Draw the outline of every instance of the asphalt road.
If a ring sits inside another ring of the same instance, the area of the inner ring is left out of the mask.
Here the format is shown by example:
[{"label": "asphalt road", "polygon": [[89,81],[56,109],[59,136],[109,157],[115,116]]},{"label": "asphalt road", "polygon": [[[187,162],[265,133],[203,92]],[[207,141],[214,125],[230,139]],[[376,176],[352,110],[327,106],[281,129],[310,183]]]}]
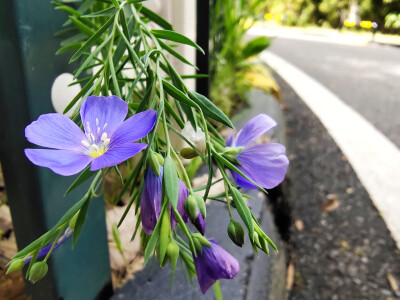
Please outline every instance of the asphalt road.
[{"label": "asphalt road", "polygon": [[[361,46],[357,45],[348,45],[298,39],[278,38],[273,40],[269,50],[297,67],[318,81],[358,112],[392,141],[395,145],[400,146],[400,48],[385,45],[371,44]],[[341,116],[337,116],[339,123]]]}]

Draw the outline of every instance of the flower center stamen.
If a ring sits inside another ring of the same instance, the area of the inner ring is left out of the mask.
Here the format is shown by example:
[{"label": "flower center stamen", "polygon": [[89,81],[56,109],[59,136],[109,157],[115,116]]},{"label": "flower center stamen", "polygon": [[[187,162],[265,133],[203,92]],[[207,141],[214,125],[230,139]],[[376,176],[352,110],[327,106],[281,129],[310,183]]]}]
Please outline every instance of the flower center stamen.
[{"label": "flower center stamen", "polygon": [[[81,142],[83,146],[87,148],[85,152],[85,154],[94,158],[98,157],[102,155],[108,150],[108,146],[110,142],[110,140],[106,132],[101,133],[101,137],[100,140],[97,140],[91,131],[91,128],[89,122],[87,122],[87,132],[85,132],[85,134],[87,138],[87,140],[82,140]],[[97,117],[96,119],[97,131],[97,136],[99,136],[101,129],[100,125],[99,127],[99,121]],[[106,128],[107,124],[106,122],[103,127],[103,131]]]}]

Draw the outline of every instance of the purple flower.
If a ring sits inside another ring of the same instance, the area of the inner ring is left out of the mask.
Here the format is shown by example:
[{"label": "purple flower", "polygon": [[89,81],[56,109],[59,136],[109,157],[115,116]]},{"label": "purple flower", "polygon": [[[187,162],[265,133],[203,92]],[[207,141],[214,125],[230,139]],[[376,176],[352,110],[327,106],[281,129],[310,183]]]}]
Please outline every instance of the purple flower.
[{"label": "purple flower", "polygon": [[230,254],[216,243],[215,239],[209,239],[211,246],[209,247],[202,245],[202,253],[198,252],[197,256],[193,256],[195,266],[198,280],[201,290],[203,294],[219,279],[231,279],[235,277],[239,270],[239,262]]},{"label": "purple flower", "polygon": [[81,104],[80,113],[84,132],[70,119],[64,115],[56,113],[44,114],[25,128],[25,136],[31,143],[53,149],[25,149],[25,153],[29,160],[39,166],[46,167],[58,174],[67,176],[79,173],[91,162],[90,170],[94,171],[102,168],[116,165],[135,155],[148,145],[134,142],[142,138],[150,132],[155,124],[156,114],[155,110],[149,110],[137,114],[124,121],[128,111],[128,103],[115,96],[104,97],[90,96]]},{"label": "purple flower", "polygon": [[[151,234],[155,227],[159,218],[161,210],[163,169],[160,165],[160,174],[158,177],[149,167],[147,170],[140,204],[141,210],[141,218],[143,231],[147,234]],[[184,206],[185,200],[188,196],[189,192],[185,184],[179,179],[179,193],[178,200],[177,209],[185,223],[188,222],[188,218],[184,210]],[[174,230],[177,221],[174,214],[170,208],[171,222],[171,226]]]},{"label": "purple flower", "polygon": [[[66,241],[72,236],[73,231],[71,228],[67,228],[63,235],[58,239],[53,249],[53,252]],[[39,250],[39,252],[37,258],[38,259],[42,258],[46,256],[50,250],[53,244],[54,243],[50,243],[46,245],[46,246]],[[24,260],[24,264],[27,264],[31,262],[32,256],[30,256]]]},{"label": "purple flower", "polygon": [[203,235],[205,234],[206,221],[205,220],[199,210],[197,210],[196,213],[197,214],[195,219],[193,223],[197,230]]},{"label": "purple flower", "polygon": [[[257,138],[277,125],[273,119],[263,113],[251,119],[240,131],[234,140],[233,135],[233,131],[229,136],[226,143],[228,147],[243,147],[243,150],[235,156],[237,160],[240,164],[237,168],[259,185],[262,187],[269,189],[273,188],[283,181],[289,162],[285,154],[286,151],[284,146],[278,143],[269,143],[250,146],[255,142]],[[256,189],[257,187],[236,172],[232,171],[232,175],[238,186],[249,189]]]}]

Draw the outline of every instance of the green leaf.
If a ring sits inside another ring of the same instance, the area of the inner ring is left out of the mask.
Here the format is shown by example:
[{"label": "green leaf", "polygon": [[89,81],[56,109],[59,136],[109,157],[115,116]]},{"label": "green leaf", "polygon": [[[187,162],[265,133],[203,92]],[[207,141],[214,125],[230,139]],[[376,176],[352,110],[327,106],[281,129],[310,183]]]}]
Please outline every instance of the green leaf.
[{"label": "green leaf", "polygon": [[77,33],[79,34],[74,35],[71,37],[64,40],[59,44],[64,47],[69,45],[74,44],[81,42],[88,37],[86,35],[82,33]]},{"label": "green leaf", "polygon": [[182,130],[184,127],[184,122],[182,120],[175,111],[169,103],[168,101],[165,101],[165,105],[168,111],[172,116],[178,124]]},{"label": "green leaf", "polygon": [[73,78],[77,78],[84,69],[89,62],[93,59],[93,57],[97,55],[106,44],[111,40],[112,36],[111,33],[104,41],[104,42],[97,47],[87,58],[82,64],[75,74]]},{"label": "green leaf", "polygon": [[[161,221],[162,218],[159,218],[157,223],[150,238],[150,239],[147,244],[144,255],[144,263],[148,263],[147,262],[153,252],[159,237],[159,233],[160,229]],[[161,210],[162,213],[163,211],[164,213],[167,202],[165,201]]]},{"label": "green leaf", "polygon": [[103,10],[97,12],[86,15],[80,16],[83,18],[92,18],[106,16],[113,14],[117,11],[115,7],[110,7]]},{"label": "green leaf", "polygon": [[69,15],[73,15],[79,17],[82,15],[77,11],[71,7],[70,6],[66,6],[62,5],[63,6],[57,6],[56,5],[55,10],[61,10],[66,11]]},{"label": "green leaf", "polygon": [[107,30],[109,26],[113,23],[114,18],[112,17],[104,23],[104,24],[97,32],[93,34],[71,58],[69,62],[70,63],[71,63],[79,58],[85,51],[89,51],[91,46],[94,44],[101,35],[101,34]]},{"label": "green leaf", "polygon": [[82,206],[80,209],[74,228],[72,240],[72,248],[74,248],[77,242],[86,219],[88,209],[90,201],[90,197]]},{"label": "green leaf", "polygon": [[64,196],[64,197],[74,189],[84,182],[96,173],[91,171],[90,170],[90,166],[88,166],[78,177],[72,184],[65,193]]},{"label": "green leaf", "polygon": [[70,19],[75,25],[78,29],[89,36],[91,36],[96,33],[92,30],[92,29],[82,22],[75,17],[71,16],[70,15]]},{"label": "green leaf", "polygon": [[165,191],[170,203],[171,203],[172,207],[177,208],[178,199],[179,191],[179,185],[177,172],[172,158],[168,155],[165,159],[164,164],[163,183],[164,182]]},{"label": "green leaf", "polygon": [[204,96],[196,92],[189,92],[189,94],[191,98],[201,109],[204,114],[217,121],[231,128],[235,128],[234,127],[229,118],[216,106],[207,98]]},{"label": "green leaf", "polygon": [[255,38],[247,43],[243,49],[242,52],[242,58],[244,59],[257,55],[266,49],[270,44],[270,39],[264,36],[260,36],[260,37]]},{"label": "green leaf", "polygon": [[111,0],[111,1],[116,8],[119,9],[120,9],[120,8],[119,4],[117,0]]},{"label": "green leaf", "polygon": [[76,43],[68,45],[63,47],[58,50],[57,49],[56,55],[57,55],[70,51],[75,51],[75,50],[80,48],[82,44],[81,42],[77,43]]},{"label": "green leaf", "polygon": [[104,68],[103,65],[97,72],[89,81],[78,93],[71,101],[64,110],[63,112],[64,114],[70,110],[80,98],[92,85],[92,84],[97,78],[100,74]]},{"label": "green leaf", "polygon": [[240,216],[248,230],[250,236],[253,236],[254,231],[254,227],[251,212],[247,204],[243,198],[241,194],[237,189],[236,187],[232,186],[230,188],[233,200],[236,208]]},{"label": "green leaf", "polygon": [[175,42],[182,44],[190,45],[198,50],[203,54],[205,54],[204,50],[201,47],[185,36],[178,33],[174,31],[168,30],[151,30],[151,31],[157,38],[169,40]]},{"label": "green leaf", "polygon": [[144,6],[143,6],[140,12],[146,17],[163,28],[169,30],[173,30],[172,25],[160,16],[147,8]]},{"label": "green leaf", "polygon": [[174,86],[168,82],[164,80],[162,80],[163,86],[166,92],[171,96],[177,100],[183,103],[193,107],[198,108],[197,104],[181,91],[179,90]]},{"label": "green leaf", "polygon": [[160,45],[160,46],[172,55],[176,57],[178,59],[186,64],[187,64],[194,67],[195,66],[191,63],[185,58],[180,54],[169,46],[160,40],[158,41]]},{"label": "green leaf", "polygon": [[112,232],[114,240],[117,246],[117,248],[121,254],[122,255],[124,255],[124,253],[120,238],[120,235],[117,227],[113,222],[112,228]]}]

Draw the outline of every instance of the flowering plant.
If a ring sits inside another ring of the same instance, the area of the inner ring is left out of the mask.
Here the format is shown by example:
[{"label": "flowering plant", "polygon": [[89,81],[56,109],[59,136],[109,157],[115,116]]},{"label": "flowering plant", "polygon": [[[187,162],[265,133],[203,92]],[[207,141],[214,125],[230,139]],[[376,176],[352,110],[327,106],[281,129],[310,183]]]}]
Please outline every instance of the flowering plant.
[{"label": "flowering plant", "polygon": [[[70,237],[74,247],[84,226],[89,201],[99,195],[98,189],[106,173],[114,169],[119,173],[118,165],[141,152],[140,158],[124,180],[124,185],[115,200],[116,204],[126,192],[130,194],[130,202],[118,224],[121,225],[133,205],[141,225],[145,263],[154,252],[163,267],[169,260],[173,272],[180,258],[191,276],[196,275],[203,293],[219,279],[232,279],[239,270],[239,262],[212,240],[206,238],[206,200],[217,198],[209,195],[211,186],[222,180],[225,186],[224,201],[228,208],[231,222],[228,226],[228,235],[237,246],[244,244],[244,231],[241,224],[234,220],[231,212],[232,206],[237,210],[249,236],[249,241],[254,248],[269,253],[269,246],[276,250],[275,245],[262,230],[243,197],[240,188],[273,188],[283,180],[288,164],[284,146],[274,143],[251,146],[258,137],[277,124],[265,114],[254,117],[233,139],[233,132],[226,142],[212,124],[218,123],[233,128],[230,119],[206,97],[189,89],[168,58],[167,53],[188,64],[187,60],[174,50],[170,42],[190,45],[201,51],[200,47],[189,39],[175,32],[170,24],[135,0],[103,2],[85,1],[78,9],[65,0],[54,1],[56,8],[70,13],[70,21],[66,23],[68,32],[76,32],[74,38],[68,38],[59,52],[76,50],[70,62],[80,60],[80,67],[75,71],[75,83],[86,83],[63,112],[73,111],[71,119],[62,114],[51,113],[43,115],[26,127],[25,136],[31,143],[45,148],[25,149],[25,155],[33,163],[65,177],[80,173],[66,194],[94,176],[87,193],[68,210],[53,228],[16,254],[9,264],[8,273],[29,264],[27,275],[34,283],[46,275],[48,257]],[[208,183],[204,186],[193,188],[182,158],[188,159],[199,157],[208,167]],[[171,144],[170,137],[172,131],[186,143],[187,147],[179,149]],[[163,29],[151,30],[147,21],[152,21]],[[223,179],[212,179],[216,168],[220,170]],[[199,232],[193,233],[188,224],[190,220]],[[133,232],[133,239],[138,231],[139,222]],[[179,230],[186,236],[184,240],[179,234]],[[89,76],[81,77],[87,71]]]}]

